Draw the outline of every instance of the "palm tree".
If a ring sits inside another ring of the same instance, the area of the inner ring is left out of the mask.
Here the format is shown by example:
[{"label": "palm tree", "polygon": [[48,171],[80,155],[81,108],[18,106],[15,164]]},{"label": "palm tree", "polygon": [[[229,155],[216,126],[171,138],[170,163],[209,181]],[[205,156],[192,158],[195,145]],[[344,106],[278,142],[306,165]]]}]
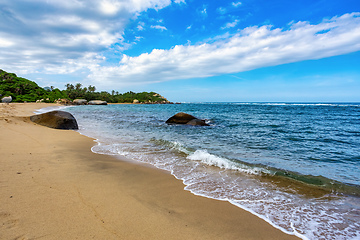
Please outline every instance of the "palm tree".
[{"label": "palm tree", "polygon": [[75,88],[77,91],[81,90],[82,84],[81,83],[77,83],[75,86]]},{"label": "palm tree", "polygon": [[88,90],[91,92],[95,92],[96,88],[97,87],[93,86],[89,85]]},{"label": "palm tree", "polygon": [[68,91],[73,90],[74,90],[74,85],[68,83],[68,84],[65,85]]}]

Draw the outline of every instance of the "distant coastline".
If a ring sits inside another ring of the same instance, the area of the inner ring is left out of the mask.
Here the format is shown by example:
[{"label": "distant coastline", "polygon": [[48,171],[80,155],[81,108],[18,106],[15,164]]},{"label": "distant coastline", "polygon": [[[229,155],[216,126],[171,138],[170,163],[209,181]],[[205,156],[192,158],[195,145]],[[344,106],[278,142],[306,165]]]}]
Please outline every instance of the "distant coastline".
[{"label": "distant coastline", "polygon": [[12,98],[12,102],[38,102],[67,104],[71,103],[76,99],[84,99],[89,102],[94,100],[105,101],[108,103],[129,103],[152,104],[173,104],[169,100],[160,94],[155,92],[144,92],[136,93],[131,91],[124,93],[120,93],[112,89],[111,93],[105,91],[97,92],[95,86],[90,85],[84,88],[80,82],[74,85],[69,83],[65,85],[66,89],[61,90],[52,86],[42,88],[35,82],[18,76],[14,73],[9,73],[0,69],[0,98],[11,96]]}]

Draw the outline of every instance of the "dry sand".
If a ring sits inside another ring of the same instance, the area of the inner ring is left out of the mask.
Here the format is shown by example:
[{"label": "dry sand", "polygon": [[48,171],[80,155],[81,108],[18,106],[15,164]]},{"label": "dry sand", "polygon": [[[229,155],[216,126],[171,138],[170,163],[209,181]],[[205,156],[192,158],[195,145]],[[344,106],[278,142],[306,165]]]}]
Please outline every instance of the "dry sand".
[{"label": "dry sand", "polygon": [[33,123],[27,118],[37,109],[52,106],[52,104],[0,104],[0,239],[297,239],[296,237],[285,234],[257,217],[228,203],[196,196],[184,190],[184,184],[166,172],[109,156],[94,154],[90,149],[94,144],[94,140],[81,135],[75,131],[50,129]]}]

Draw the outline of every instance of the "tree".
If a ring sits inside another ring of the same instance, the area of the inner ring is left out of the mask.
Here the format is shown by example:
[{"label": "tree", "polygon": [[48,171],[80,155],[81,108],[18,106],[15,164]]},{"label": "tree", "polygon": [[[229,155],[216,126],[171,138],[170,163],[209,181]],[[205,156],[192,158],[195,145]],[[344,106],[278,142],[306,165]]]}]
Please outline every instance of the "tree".
[{"label": "tree", "polygon": [[76,89],[74,87],[74,85],[67,83],[69,84],[64,85],[66,86],[66,90],[69,91]]},{"label": "tree", "polygon": [[81,90],[82,84],[81,83],[77,83],[75,86],[75,88],[77,91]]},{"label": "tree", "polygon": [[89,85],[88,90],[91,92],[95,92],[96,88],[97,87],[93,86]]}]

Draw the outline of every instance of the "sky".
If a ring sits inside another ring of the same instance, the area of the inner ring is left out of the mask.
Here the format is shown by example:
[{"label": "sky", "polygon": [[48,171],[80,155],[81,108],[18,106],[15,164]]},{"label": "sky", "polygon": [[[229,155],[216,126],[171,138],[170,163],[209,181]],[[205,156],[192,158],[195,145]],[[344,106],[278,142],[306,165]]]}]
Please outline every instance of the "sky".
[{"label": "sky", "polygon": [[80,83],[84,86],[95,85],[98,91],[155,91],[175,102],[360,102],[360,0],[298,0],[294,1],[276,0],[243,0],[239,1],[215,0],[33,0],[0,0],[0,69],[11,72],[34,81],[43,87],[53,86],[64,90],[67,83]]}]

